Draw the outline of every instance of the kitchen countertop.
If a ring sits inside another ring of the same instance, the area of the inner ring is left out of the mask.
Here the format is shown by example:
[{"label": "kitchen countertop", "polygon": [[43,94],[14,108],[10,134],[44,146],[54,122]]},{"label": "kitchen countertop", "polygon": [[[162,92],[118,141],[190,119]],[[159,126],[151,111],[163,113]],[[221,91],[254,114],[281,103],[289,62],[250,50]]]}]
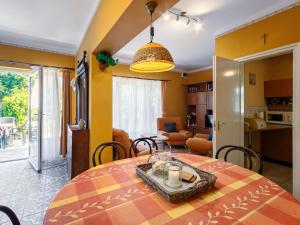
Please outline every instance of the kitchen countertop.
[{"label": "kitchen countertop", "polygon": [[260,129],[254,129],[250,130],[253,132],[258,131],[264,131],[273,130],[288,129],[292,129],[292,126],[287,125],[273,124],[267,124],[266,128]]}]

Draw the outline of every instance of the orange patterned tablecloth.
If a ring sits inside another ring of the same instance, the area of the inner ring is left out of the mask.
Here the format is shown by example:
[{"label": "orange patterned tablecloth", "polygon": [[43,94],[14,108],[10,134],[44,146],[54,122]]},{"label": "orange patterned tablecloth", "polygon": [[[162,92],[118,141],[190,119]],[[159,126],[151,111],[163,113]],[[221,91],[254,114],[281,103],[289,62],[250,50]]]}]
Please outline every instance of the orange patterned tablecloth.
[{"label": "orange patterned tablecloth", "polygon": [[43,224],[51,225],[74,224],[87,225],[108,225],[113,224],[117,225],[152,224],[156,225],[163,224],[193,225],[214,224],[251,224],[255,225],[300,224],[300,205],[292,196],[276,184],[256,173],[232,164],[210,158],[187,154],[174,154],[174,156],[194,166],[215,174],[218,178],[214,189],[208,193],[198,195],[186,202],[175,204],[168,203],[156,192],[145,184],[135,173],[135,165],[146,162],[147,156],[117,161],[99,166],[82,173],[61,189],[49,207]]}]

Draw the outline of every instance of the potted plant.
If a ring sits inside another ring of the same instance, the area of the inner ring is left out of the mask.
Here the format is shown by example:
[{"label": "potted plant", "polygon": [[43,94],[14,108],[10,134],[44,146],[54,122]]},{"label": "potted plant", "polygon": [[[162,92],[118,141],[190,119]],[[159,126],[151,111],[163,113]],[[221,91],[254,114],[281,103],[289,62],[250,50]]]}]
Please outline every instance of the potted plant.
[{"label": "potted plant", "polygon": [[100,70],[104,71],[107,67],[112,66],[114,66],[118,64],[118,59],[114,59],[111,55],[111,54],[107,52],[100,51],[98,52],[96,57],[99,62],[99,66]]}]

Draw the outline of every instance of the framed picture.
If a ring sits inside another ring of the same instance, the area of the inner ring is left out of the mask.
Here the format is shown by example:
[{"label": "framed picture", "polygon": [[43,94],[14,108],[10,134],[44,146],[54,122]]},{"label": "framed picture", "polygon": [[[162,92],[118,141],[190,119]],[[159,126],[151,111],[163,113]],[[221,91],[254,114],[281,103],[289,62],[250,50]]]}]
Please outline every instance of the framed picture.
[{"label": "framed picture", "polygon": [[256,74],[250,72],[249,75],[249,85],[256,85]]}]

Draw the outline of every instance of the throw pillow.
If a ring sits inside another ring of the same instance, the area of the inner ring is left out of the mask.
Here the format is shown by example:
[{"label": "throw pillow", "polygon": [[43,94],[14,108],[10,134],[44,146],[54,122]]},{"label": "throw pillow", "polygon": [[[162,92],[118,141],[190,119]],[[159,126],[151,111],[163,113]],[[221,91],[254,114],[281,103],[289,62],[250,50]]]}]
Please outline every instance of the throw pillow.
[{"label": "throw pillow", "polygon": [[213,139],[213,135],[211,134],[209,134],[208,139],[208,141],[212,141]]},{"label": "throw pillow", "polygon": [[168,122],[170,123],[165,123],[164,126],[166,132],[176,132],[177,131],[176,128],[176,123]]}]

